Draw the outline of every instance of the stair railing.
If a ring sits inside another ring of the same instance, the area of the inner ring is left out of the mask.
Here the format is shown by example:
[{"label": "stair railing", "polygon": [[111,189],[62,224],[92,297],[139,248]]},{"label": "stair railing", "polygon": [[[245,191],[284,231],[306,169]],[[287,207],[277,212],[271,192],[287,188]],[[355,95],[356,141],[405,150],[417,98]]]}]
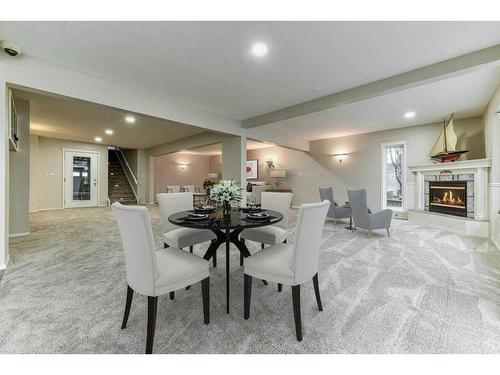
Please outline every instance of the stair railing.
[{"label": "stair railing", "polygon": [[125,155],[121,149],[115,149],[116,154],[121,165],[124,171],[128,181],[131,187],[135,197],[137,203],[139,203],[138,195],[137,190],[138,185],[138,181],[132,169],[129,164],[127,159]]}]

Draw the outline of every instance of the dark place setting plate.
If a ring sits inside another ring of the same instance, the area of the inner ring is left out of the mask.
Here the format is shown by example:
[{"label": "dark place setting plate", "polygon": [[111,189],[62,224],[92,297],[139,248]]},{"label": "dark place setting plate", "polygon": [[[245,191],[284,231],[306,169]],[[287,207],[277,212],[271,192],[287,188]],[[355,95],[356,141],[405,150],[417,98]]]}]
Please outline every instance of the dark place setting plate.
[{"label": "dark place setting plate", "polygon": [[204,220],[208,219],[208,215],[206,214],[190,214],[185,217],[185,220],[192,221],[197,221]]},{"label": "dark place setting plate", "polygon": [[272,217],[269,214],[265,213],[248,213],[247,216],[248,219],[255,220],[268,220]]},{"label": "dark place setting plate", "polygon": [[199,206],[194,208],[195,212],[198,213],[202,214],[205,213],[211,213],[215,211],[215,207],[213,206]]}]

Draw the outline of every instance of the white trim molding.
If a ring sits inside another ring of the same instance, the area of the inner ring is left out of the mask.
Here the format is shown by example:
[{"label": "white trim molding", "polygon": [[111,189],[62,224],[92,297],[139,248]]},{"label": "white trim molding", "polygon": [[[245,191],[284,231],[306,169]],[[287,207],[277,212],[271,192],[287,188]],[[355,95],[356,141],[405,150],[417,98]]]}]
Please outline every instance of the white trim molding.
[{"label": "white trim molding", "polygon": [[21,233],[17,233],[9,234],[9,238],[13,238],[18,237],[26,236],[30,234],[30,232],[23,232]]}]

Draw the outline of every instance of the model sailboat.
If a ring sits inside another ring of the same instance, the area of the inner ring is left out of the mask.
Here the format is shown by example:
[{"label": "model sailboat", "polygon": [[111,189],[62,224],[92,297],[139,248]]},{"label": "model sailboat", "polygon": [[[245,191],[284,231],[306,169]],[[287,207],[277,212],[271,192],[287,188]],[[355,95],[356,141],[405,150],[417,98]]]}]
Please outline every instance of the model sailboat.
[{"label": "model sailboat", "polygon": [[468,150],[456,150],[457,141],[457,137],[455,132],[453,120],[453,113],[448,122],[443,119],[443,129],[437,141],[431,151],[429,157],[433,160],[443,163],[444,162],[453,162],[459,159],[462,154],[468,152]]}]

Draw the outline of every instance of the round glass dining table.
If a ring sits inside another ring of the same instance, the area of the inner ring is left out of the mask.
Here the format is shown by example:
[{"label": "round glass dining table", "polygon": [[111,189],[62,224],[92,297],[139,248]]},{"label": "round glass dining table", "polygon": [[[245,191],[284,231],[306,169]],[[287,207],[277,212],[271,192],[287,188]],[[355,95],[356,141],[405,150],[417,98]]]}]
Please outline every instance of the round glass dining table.
[{"label": "round glass dining table", "polygon": [[242,256],[246,258],[251,255],[243,240],[238,237],[244,229],[261,227],[277,223],[283,219],[283,215],[275,211],[262,209],[259,213],[265,213],[269,214],[269,218],[265,219],[252,219],[241,209],[233,209],[229,215],[223,215],[223,211],[218,209],[213,212],[208,214],[208,218],[203,220],[188,220],[187,216],[195,212],[194,210],[178,212],[169,216],[168,220],[172,223],[178,226],[199,229],[211,230],[216,236],[216,240],[212,241],[203,257],[206,261],[214,257],[219,247],[224,243],[226,248],[226,300],[227,306],[226,310],[229,314],[229,276],[230,266],[229,262],[230,244],[233,243],[240,252]]}]

